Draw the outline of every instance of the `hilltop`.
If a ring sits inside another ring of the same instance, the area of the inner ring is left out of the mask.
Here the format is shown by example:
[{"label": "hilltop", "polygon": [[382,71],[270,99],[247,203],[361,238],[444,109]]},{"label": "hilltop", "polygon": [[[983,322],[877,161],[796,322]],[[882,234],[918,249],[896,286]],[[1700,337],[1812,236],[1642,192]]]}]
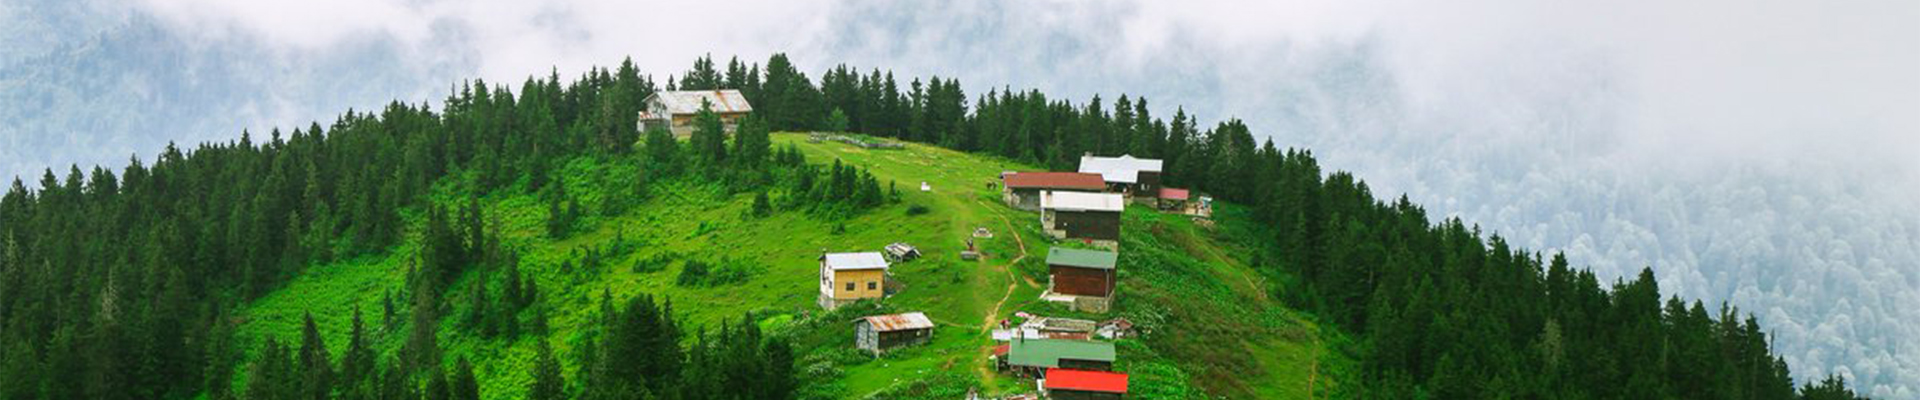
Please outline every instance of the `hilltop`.
[{"label": "hilltop", "polygon": [[[775,146],[793,145],[815,163],[839,161],[866,169],[882,181],[902,183],[899,202],[842,220],[795,211],[752,217],[752,193],[727,193],[721,185],[683,180],[655,185],[656,193],[624,215],[586,217],[583,232],[561,239],[545,235],[546,205],[527,192],[480,196],[486,215],[495,216],[506,246],[521,251],[520,271],[532,272],[553,310],[549,339],[562,359],[570,360],[603,290],[618,300],[645,293],[672,300],[683,324],[712,329],[747,312],[770,334],[795,337],[802,346],[802,369],[822,372],[809,386],[842,399],[877,393],[928,393],[928,399],[976,385],[1009,392],[1024,385],[985,369],[991,341],[984,326],[1020,311],[1072,316],[1066,308],[1037,300],[1047,278],[1041,260],[1051,239],[1038,233],[1037,214],[1012,209],[999,202],[999,190],[986,187],[1002,171],[1036,169],[1028,165],[914,143],[898,150],[869,150],[836,142],[808,143],[804,134],[777,134]],[[1237,397],[1305,398],[1311,380],[1322,393],[1338,387],[1340,369],[1314,364],[1351,365],[1329,342],[1342,340],[1270,298],[1259,274],[1247,266],[1242,221],[1204,229],[1189,219],[1136,208],[1125,216],[1126,255],[1115,316],[1129,317],[1155,332],[1144,339],[1123,340],[1120,370],[1132,373],[1139,394],[1178,399],[1206,392]],[[820,250],[870,251],[892,242],[912,242],[929,256],[894,269],[907,288],[874,310],[926,311],[939,325],[933,344],[872,360],[852,351],[852,318],[866,307],[826,314],[814,304]],[[328,343],[345,343],[352,306],[377,311],[386,293],[405,291],[405,260],[413,243],[392,254],[312,267],[285,287],[239,310],[241,343],[257,343],[266,337],[297,338],[304,313],[313,312]],[[532,381],[533,337],[487,341],[445,323],[439,333],[450,357],[471,357],[486,398],[513,398]],[[587,200],[606,195],[597,181],[637,172],[631,161],[580,157],[558,172],[569,193]],[[751,267],[748,279],[706,288],[675,285],[688,260],[723,260]],[[578,263],[582,253],[612,248],[629,249],[619,254],[601,254],[600,265],[583,274],[563,272],[562,262]],[[991,230],[995,238],[978,240],[986,256],[975,262],[957,258],[975,227]],[[457,205],[472,190],[456,180],[435,186],[435,200]],[[466,294],[455,290],[445,302],[455,305],[449,316],[462,315]],[[401,347],[396,334],[383,341],[388,352]],[[577,365],[567,365],[568,376],[578,376]],[[916,190],[923,180],[934,190]]]},{"label": "hilltop", "polygon": [[[1385,201],[1351,173],[1324,171],[1310,151],[1262,143],[1237,119],[1205,128],[1182,111],[1169,120],[1151,117],[1143,99],[1120,96],[1109,110],[1098,97],[1081,106],[1029,92],[988,92],[970,107],[958,81],[935,78],[899,86],[891,75],[836,67],[815,83],[778,54],[764,66],[700,59],[667,90],[736,87],[753,109],[686,113],[687,138],[655,125],[641,132],[639,111],[660,88],[629,63],[564,84],[555,76],[525,81],[518,92],[475,80],[448,97],[441,110],[395,102],[376,112],[349,112],[334,122],[183,150],[170,145],[150,167],[137,158],[123,171],[45,173],[36,192],[17,181],[0,202],[0,398],[699,399],[954,398],[976,388],[990,395],[1025,391],[1029,384],[987,369],[992,324],[1016,313],[1133,320],[1144,334],[1119,341],[1115,369],[1129,373],[1136,398],[1487,398],[1491,397],[1803,399],[1856,398],[1836,376],[1797,388],[1757,319],[1722,304],[1718,311],[1662,293],[1650,270],[1606,285],[1562,256],[1529,252],[1458,219],[1435,219],[1404,197]],[[1046,279],[1038,256],[1050,245],[1033,215],[998,204],[992,184],[1000,171],[1070,170],[1086,155],[1132,155],[1165,167],[1157,182],[1217,198],[1213,219],[1199,220],[1132,207],[1099,223],[1119,222],[1118,299],[1109,315],[1084,315],[1036,299]],[[824,312],[814,305],[820,253],[875,250],[893,241],[918,244],[927,257],[894,266],[898,296]],[[932,342],[875,358],[852,348],[854,317],[921,311],[936,325]],[[890,145],[870,148],[774,132],[840,132]],[[980,260],[960,261],[956,254],[980,227],[994,233]]]}]

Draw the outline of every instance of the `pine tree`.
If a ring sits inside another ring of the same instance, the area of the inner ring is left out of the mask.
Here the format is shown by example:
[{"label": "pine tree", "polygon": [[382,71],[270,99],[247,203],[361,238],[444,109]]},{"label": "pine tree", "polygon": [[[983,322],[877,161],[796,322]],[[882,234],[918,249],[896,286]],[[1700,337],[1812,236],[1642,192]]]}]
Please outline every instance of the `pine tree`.
[{"label": "pine tree", "polygon": [[478,382],[472,371],[472,366],[465,357],[461,357],[456,364],[453,376],[450,379],[450,400],[476,400],[480,398]]},{"label": "pine tree", "polygon": [[527,398],[531,400],[560,400],[565,399],[564,389],[566,385],[559,363],[552,353],[552,348],[543,336],[537,340],[537,351],[533,373],[535,383],[530,386]]},{"label": "pine tree", "polygon": [[331,361],[315,322],[310,312],[304,315],[302,341],[297,360],[301,374],[300,399],[325,400],[331,396],[334,382]]}]

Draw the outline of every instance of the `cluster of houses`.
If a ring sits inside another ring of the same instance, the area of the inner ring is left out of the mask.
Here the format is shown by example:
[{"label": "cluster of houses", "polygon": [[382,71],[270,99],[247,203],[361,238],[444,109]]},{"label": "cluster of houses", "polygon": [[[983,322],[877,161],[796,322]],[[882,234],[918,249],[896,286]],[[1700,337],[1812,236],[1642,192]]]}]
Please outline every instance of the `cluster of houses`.
[{"label": "cluster of houses", "polygon": [[1128,391],[1128,374],[1112,371],[1117,355],[1113,342],[1095,339],[1116,339],[1131,334],[1132,324],[1122,318],[1101,322],[1085,320],[1037,316],[1021,313],[1015,316],[1025,320],[1015,327],[1010,321],[1002,321],[1002,328],[992,332],[997,344],[993,351],[992,362],[998,369],[1019,377],[1035,378],[1037,389],[1052,399],[1121,399]]},{"label": "cluster of houses", "polygon": [[1203,196],[1195,198],[1189,190],[1161,186],[1160,179],[1163,164],[1161,160],[1136,158],[1126,155],[1118,157],[1097,157],[1089,155],[1082,157],[1078,172],[1006,172],[1001,175],[1003,201],[1015,208],[1040,212],[1043,230],[1058,239],[1079,241],[1094,246],[1118,249],[1120,215],[1128,203],[1144,205],[1158,210],[1208,219],[1212,213],[1212,198]]},{"label": "cluster of houses", "polygon": [[1129,156],[1102,157],[1082,156],[1077,172],[1005,172],[1001,174],[1002,200],[1013,208],[1039,212],[1042,231],[1059,240],[1074,241],[1105,251],[1055,247],[1049,250],[1047,263],[1051,280],[1043,299],[1072,305],[1073,309],[1090,312],[1106,312],[1115,290],[1115,269],[1120,236],[1122,214],[1129,204],[1144,205],[1160,211],[1192,216],[1198,219],[1210,218],[1212,210],[1212,199],[1201,195],[1196,201],[1189,190],[1160,185],[1163,161]]},{"label": "cluster of houses", "polygon": [[[1050,282],[1043,299],[1072,304],[1075,310],[1105,312],[1117,286],[1116,266],[1121,214],[1129,202],[1204,218],[1211,213],[1211,201],[1203,196],[1197,204],[1189,201],[1189,191],[1159,185],[1162,161],[1130,157],[1083,157],[1078,172],[1002,173],[1004,201],[1012,207],[1040,212],[1043,231],[1059,240],[1075,240],[1104,250],[1052,247],[1047,254]],[[1015,376],[1036,378],[1037,389],[1051,400],[1122,399],[1128,391],[1128,374],[1112,371],[1116,355],[1114,343],[1095,338],[1116,339],[1132,334],[1133,324],[1121,318],[1104,322],[1017,314],[1025,320],[1017,327],[1007,320],[995,331],[994,366]],[[907,243],[891,243],[879,251],[830,253],[823,251],[819,259],[819,306],[830,310],[852,302],[882,299],[895,293],[902,286],[891,277],[891,265],[920,258],[919,250]],[[666,129],[680,137],[691,136],[697,114],[705,109],[716,114],[729,134],[753,108],[737,90],[659,91],[645,99],[638,117],[637,130]],[[856,348],[878,355],[895,349],[926,344],[933,338],[934,322],[921,311],[898,314],[866,316],[854,320]],[[898,148],[898,143],[871,143],[846,135],[814,135],[811,141],[839,141],[868,148]],[[993,235],[981,227],[973,236],[988,239]],[[978,255],[969,238],[966,254]]]},{"label": "cluster of houses", "polygon": [[[1041,299],[1068,304],[1074,311],[1107,313],[1118,286],[1117,268],[1122,216],[1129,203],[1202,219],[1211,217],[1212,199],[1202,196],[1196,199],[1189,190],[1161,186],[1162,161],[1129,156],[1103,157],[1083,156],[1077,172],[1008,172],[1001,174],[1002,199],[1009,207],[1039,212],[1042,231],[1058,240],[1079,242],[1089,248],[1057,246],[1049,249],[1045,261],[1050,279]],[[1025,320],[1016,327],[1006,320],[993,336],[1000,344],[993,350],[995,366],[1016,376],[1036,378],[1037,389],[1051,399],[1121,399],[1128,393],[1128,374],[1112,370],[1116,355],[1113,342],[1100,340],[1130,336],[1134,325],[1122,318],[1103,322],[1021,315]]]}]

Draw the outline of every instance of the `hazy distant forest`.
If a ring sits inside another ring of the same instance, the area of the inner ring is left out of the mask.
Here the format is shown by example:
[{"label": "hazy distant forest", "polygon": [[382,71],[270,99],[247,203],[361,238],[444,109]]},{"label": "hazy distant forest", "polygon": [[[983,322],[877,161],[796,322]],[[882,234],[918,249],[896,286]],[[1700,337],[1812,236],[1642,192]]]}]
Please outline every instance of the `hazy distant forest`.
[{"label": "hazy distant forest", "polygon": [[[16,179],[0,202],[0,399],[329,399],[478,399],[480,390],[469,360],[443,355],[433,332],[447,323],[466,336],[534,337],[541,347],[525,397],[535,399],[785,399],[802,397],[792,344],[748,322],[695,328],[676,322],[673,302],[649,297],[601,302],[592,344],[568,355],[548,349],[542,287],[523,277],[511,250],[497,245],[478,207],[446,207],[427,200],[435,183],[448,176],[472,176],[484,190],[537,192],[550,210],[548,235],[567,236],[579,212],[618,213],[650,195],[650,182],[687,177],[719,182],[738,194],[775,184],[805,195],[776,203],[759,194],[754,211],[801,210],[832,219],[889,202],[891,189],[857,167],[820,163],[769,143],[774,131],[844,131],[932,144],[1067,170],[1085,153],[1165,159],[1168,186],[1188,187],[1249,208],[1270,241],[1256,253],[1275,295],[1352,335],[1367,398],[1756,399],[1860,399],[1836,377],[1795,388],[1785,362],[1770,352],[1766,329],[1740,311],[1662,296],[1649,269],[1633,279],[1606,283],[1562,257],[1520,250],[1460,220],[1436,221],[1404,198],[1384,202],[1354,175],[1321,170],[1311,152],[1262,143],[1238,120],[1204,126],[1183,112],[1166,119],[1149,115],[1146,98],[1091,99],[1077,104],[1033,91],[995,90],[970,98],[955,79],[896,80],[892,73],[839,67],[811,80],[780,54],[762,64],[704,58],[662,85],[627,63],[564,82],[555,74],[510,86],[470,81],[438,106],[394,103],[376,112],[348,112],[332,122],[183,149],[170,146],[154,161],[133,159],[125,170],[46,172],[35,191]],[[354,318],[348,343],[324,343],[310,318],[304,336],[280,338],[243,353],[231,309],[273,291],[314,263],[384,252],[412,252],[408,287]],[[636,132],[635,110],[656,89],[739,88],[757,109],[729,140],[712,114],[701,115],[691,141],[678,142],[665,131]],[[591,208],[553,182],[561,160],[586,154],[631,164],[639,173],[619,179],[625,195],[594,199]],[[363,338],[375,330],[406,337],[398,351],[380,351]],[[446,293],[474,289],[470,304],[448,304]],[[450,286],[465,273],[490,285]]]}]

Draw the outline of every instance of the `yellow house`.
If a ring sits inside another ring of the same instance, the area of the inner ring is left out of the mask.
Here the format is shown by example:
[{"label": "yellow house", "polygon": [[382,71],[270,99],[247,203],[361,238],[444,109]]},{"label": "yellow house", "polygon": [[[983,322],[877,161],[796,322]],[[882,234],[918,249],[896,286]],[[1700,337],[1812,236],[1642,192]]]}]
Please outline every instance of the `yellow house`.
[{"label": "yellow house", "polygon": [[889,265],[884,256],[878,252],[863,252],[861,253],[827,253],[820,257],[820,294],[819,303],[823,308],[832,309],[839,305],[859,300],[883,298],[886,294],[886,283]]}]

